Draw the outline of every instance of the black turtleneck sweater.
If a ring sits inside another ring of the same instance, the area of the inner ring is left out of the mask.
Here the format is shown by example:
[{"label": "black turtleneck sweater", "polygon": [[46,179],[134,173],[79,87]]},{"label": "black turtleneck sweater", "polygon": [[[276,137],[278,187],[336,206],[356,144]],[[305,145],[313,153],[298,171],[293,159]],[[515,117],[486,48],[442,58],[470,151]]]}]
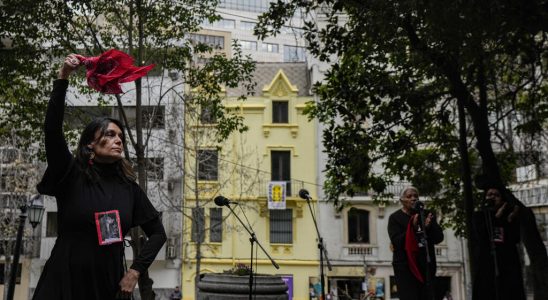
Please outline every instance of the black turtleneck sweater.
[{"label": "black turtleneck sweater", "polygon": [[46,114],[45,127],[45,142],[48,167],[38,187],[40,193],[55,196],[58,210],[58,236],[50,257],[46,263],[32,299],[84,299],[97,300],[114,299],[119,289],[119,283],[124,274],[124,242],[106,240],[104,228],[100,227],[102,215],[106,213],[118,220],[114,226],[110,228],[120,229],[123,238],[132,227],[140,226],[149,238],[144,244],[138,257],[134,259],[131,268],[142,273],[146,271],[165,242],[166,235],[158,213],[149,200],[146,194],[135,182],[125,179],[117,164],[93,164],[94,171],[100,176],[95,180],[90,180],[83,171],[87,166],[79,164],[70,153],[62,131],[65,98],[68,85],[68,80],[56,80]]}]

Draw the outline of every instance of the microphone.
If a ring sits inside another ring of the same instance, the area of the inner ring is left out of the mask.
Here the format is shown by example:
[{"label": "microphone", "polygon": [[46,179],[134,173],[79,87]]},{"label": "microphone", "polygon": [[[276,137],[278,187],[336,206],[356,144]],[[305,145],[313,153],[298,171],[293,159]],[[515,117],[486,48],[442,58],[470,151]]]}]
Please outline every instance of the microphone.
[{"label": "microphone", "polygon": [[305,189],[301,189],[299,192],[299,196],[303,199],[308,200],[312,199],[311,198],[308,191]]},{"label": "microphone", "polygon": [[216,197],[215,196],[214,201],[217,206],[229,206],[229,204],[239,204],[236,202],[232,201],[225,197],[221,195],[220,195]]},{"label": "microphone", "polygon": [[424,209],[424,203],[418,200],[413,204],[412,210],[418,213],[419,211]]}]

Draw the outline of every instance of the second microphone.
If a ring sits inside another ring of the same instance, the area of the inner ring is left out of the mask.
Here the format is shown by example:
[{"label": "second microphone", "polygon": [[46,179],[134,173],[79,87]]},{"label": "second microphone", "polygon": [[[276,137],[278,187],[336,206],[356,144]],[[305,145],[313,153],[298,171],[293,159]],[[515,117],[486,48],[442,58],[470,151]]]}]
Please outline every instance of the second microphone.
[{"label": "second microphone", "polygon": [[220,195],[216,197],[215,196],[214,201],[217,206],[227,206],[230,204],[239,204],[236,202],[232,201],[225,197],[221,195]]}]

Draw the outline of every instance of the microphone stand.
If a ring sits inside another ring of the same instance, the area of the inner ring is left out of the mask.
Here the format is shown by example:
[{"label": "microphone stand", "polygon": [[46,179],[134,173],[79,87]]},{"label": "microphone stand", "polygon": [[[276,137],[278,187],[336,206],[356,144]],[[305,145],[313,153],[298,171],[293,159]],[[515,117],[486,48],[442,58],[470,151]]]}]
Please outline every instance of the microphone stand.
[{"label": "microphone stand", "polygon": [[270,260],[273,266],[277,269],[279,269],[279,266],[266,251],[256,238],[255,233],[249,228],[248,228],[227,202],[226,205],[244,228],[250,236],[251,250],[250,264],[249,285],[249,300],[252,300],[253,290],[254,275],[253,274],[253,255],[254,243],[258,243],[257,244],[263,252]]},{"label": "microphone stand", "polygon": [[320,251],[320,277],[321,275],[320,281],[322,290],[321,292],[323,300],[327,299],[325,296],[324,261],[324,256],[325,254],[325,259],[327,263],[328,269],[330,272],[332,269],[327,253],[327,252],[324,246],[323,239],[320,234],[315,216],[312,209],[310,202],[311,197],[308,195],[306,195],[305,198],[311,214],[313,220],[317,235],[318,239],[318,247]]},{"label": "microphone stand", "polygon": [[434,293],[432,289],[432,281],[430,269],[432,261],[431,258],[431,254],[429,250],[428,236],[427,236],[425,223],[424,218],[424,211],[423,207],[419,207],[418,211],[419,215],[419,219],[422,232],[421,242],[424,246],[426,251],[426,266],[425,270],[426,284],[427,298],[434,300]]},{"label": "microphone stand", "polygon": [[496,300],[500,299],[499,292],[498,288],[499,274],[498,264],[496,252],[496,245],[494,241],[494,236],[492,218],[491,213],[488,207],[484,205],[483,210],[484,216],[486,224],[486,227],[490,244],[490,253],[492,257],[494,265],[494,282],[495,298]]}]

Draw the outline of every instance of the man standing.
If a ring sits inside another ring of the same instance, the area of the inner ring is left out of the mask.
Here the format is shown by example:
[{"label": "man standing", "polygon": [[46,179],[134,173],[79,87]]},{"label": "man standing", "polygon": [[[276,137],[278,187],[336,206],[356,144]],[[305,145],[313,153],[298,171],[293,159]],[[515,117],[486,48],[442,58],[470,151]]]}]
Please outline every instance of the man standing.
[{"label": "man standing", "polygon": [[182,299],[182,295],[180,291],[179,286],[176,286],[174,290],[171,294],[169,299],[172,300],[180,300]]},{"label": "man standing", "polygon": [[[433,285],[435,279],[436,265],[434,245],[440,243],[444,238],[442,228],[437,224],[436,219],[432,213],[423,210],[422,203],[417,201],[419,196],[418,191],[415,187],[408,187],[403,190],[400,199],[402,208],[390,215],[388,225],[388,231],[392,246],[393,252],[393,267],[399,296],[401,300],[428,300],[433,299],[434,286]],[[430,258],[430,263],[427,269],[427,252]],[[421,214],[424,218],[424,223],[420,219]]]}]

